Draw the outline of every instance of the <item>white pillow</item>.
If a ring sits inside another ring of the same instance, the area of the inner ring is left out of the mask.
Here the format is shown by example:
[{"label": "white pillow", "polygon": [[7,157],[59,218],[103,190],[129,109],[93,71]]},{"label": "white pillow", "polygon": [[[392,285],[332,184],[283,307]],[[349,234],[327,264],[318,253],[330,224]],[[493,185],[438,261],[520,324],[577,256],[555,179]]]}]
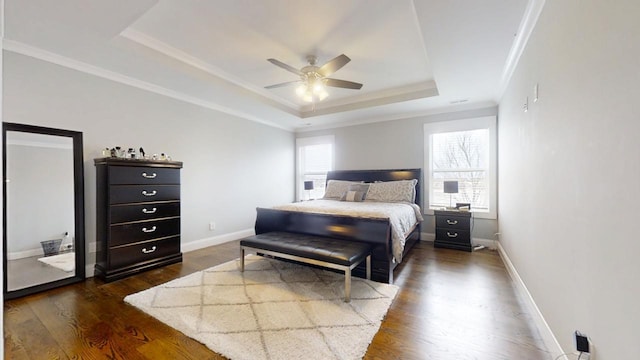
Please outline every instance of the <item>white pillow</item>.
[{"label": "white pillow", "polygon": [[384,182],[379,182],[370,184],[369,190],[366,196],[366,201],[391,202],[406,202],[411,203],[415,202],[416,191],[415,188],[417,182],[416,178],[411,180],[404,180]]},{"label": "white pillow", "polygon": [[326,187],[325,192],[323,199],[331,199],[340,200],[344,194],[348,191],[350,185],[354,184],[358,184],[359,182],[352,181],[336,180],[329,180]]}]

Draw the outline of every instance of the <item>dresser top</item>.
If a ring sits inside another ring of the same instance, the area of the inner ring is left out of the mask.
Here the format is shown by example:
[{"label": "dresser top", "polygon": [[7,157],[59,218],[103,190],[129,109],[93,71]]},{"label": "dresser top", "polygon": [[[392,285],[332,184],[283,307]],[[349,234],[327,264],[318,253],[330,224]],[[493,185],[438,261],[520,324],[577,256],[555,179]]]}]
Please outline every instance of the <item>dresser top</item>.
[{"label": "dresser top", "polygon": [[154,167],[183,168],[183,163],[179,161],[156,160],[140,159],[132,159],[111,157],[95,158],[94,161],[94,165],[127,166]]}]

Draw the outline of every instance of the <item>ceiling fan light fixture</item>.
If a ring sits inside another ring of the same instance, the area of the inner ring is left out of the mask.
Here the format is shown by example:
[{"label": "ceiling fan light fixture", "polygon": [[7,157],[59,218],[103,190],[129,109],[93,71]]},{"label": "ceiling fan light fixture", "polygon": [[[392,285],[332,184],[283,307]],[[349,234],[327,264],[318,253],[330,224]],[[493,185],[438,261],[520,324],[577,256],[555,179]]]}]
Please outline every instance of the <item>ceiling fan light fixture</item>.
[{"label": "ceiling fan light fixture", "polygon": [[332,74],[347,64],[350,60],[346,55],[342,54],[324,64],[320,67],[316,66],[317,60],[315,56],[311,55],[307,57],[309,65],[304,67],[299,70],[278,60],[271,58],[267,60],[273,64],[297,75],[300,77],[300,81],[293,81],[267,86],[265,88],[270,89],[297,83],[301,84],[296,88],[295,92],[303,101],[312,103],[326,99],[329,95],[327,90],[327,86],[333,87],[360,90],[362,84],[344,80],[327,78]]},{"label": "ceiling fan light fixture", "polygon": [[320,77],[309,77],[301,84],[296,88],[296,93],[303,101],[308,102],[321,101],[327,98],[329,94],[327,92],[324,79]]},{"label": "ceiling fan light fixture", "polygon": [[304,96],[307,92],[307,86],[304,82],[297,87],[295,91],[298,96],[300,97],[304,97]]}]

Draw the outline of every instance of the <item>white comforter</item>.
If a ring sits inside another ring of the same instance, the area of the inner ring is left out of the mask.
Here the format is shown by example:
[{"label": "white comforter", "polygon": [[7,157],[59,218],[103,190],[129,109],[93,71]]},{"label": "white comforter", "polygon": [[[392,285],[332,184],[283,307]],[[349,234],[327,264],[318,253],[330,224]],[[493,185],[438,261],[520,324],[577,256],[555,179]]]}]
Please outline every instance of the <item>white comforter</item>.
[{"label": "white comforter", "polygon": [[275,209],[294,211],[342,215],[367,218],[378,218],[389,219],[391,227],[392,237],[392,249],[395,262],[401,262],[406,238],[419,222],[423,221],[420,209],[416,204],[402,203],[360,202],[349,202],[333,200],[314,200],[275,206]]}]

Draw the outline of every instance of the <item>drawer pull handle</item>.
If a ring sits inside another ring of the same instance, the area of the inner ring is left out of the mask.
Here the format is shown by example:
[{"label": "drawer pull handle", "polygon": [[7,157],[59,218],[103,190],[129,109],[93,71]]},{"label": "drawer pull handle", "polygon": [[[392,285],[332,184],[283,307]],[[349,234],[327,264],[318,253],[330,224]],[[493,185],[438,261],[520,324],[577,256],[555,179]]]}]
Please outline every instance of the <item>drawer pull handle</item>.
[{"label": "drawer pull handle", "polygon": [[142,249],[142,251],[144,254],[148,254],[154,252],[157,248],[158,247],[154,246],[149,250],[148,250],[145,248]]},{"label": "drawer pull handle", "polygon": [[151,227],[153,228],[147,229],[146,227],[142,228],[142,231],[146,233],[150,233],[156,231],[157,227],[155,226]]},{"label": "drawer pull handle", "polygon": [[145,191],[147,190],[143,190],[142,193],[145,196],[154,196],[158,193],[156,192],[158,191],[154,190],[150,192]]},{"label": "drawer pull handle", "polygon": [[143,208],[142,211],[145,214],[154,214],[157,210],[158,209],[154,207],[152,210],[148,210],[147,208]]},{"label": "drawer pull handle", "polygon": [[453,234],[449,232],[447,232],[447,236],[451,238],[456,238],[458,235],[458,233],[453,233]]},{"label": "drawer pull handle", "polygon": [[457,220],[453,220],[447,219],[446,222],[447,220],[447,224],[451,225],[455,225],[459,222]]},{"label": "drawer pull handle", "polygon": [[142,175],[145,178],[149,179],[153,179],[157,177],[157,174],[155,173],[151,173],[153,174],[149,175],[145,172],[143,172]]}]

